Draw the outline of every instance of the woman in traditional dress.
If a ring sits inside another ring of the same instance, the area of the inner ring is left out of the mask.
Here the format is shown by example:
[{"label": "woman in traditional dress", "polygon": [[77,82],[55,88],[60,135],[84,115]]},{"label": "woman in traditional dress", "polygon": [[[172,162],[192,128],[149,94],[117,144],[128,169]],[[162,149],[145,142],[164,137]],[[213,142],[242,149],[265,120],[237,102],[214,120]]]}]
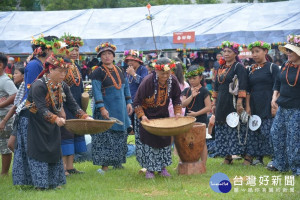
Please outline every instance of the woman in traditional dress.
[{"label": "woman in traditional dress", "polygon": [[[239,130],[231,127],[226,123],[226,119],[227,115],[233,112],[237,112],[239,114],[245,109],[243,104],[246,97],[247,77],[247,73],[243,65],[239,61],[238,55],[241,50],[240,45],[234,42],[225,41],[222,43],[223,55],[225,57],[220,59],[220,66],[217,72],[213,95],[213,105],[212,109],[215,114],[215,139],[217,154],[221,156],[225,156],[224,164],[232,164],[232,155],[240,155],[244,153],[246,138],[245,139],[246,125],[241,125]],[[238,81],[238,95],[235,97],[237,98],[236,109],[234,108],[233,99],[233,95],[229,91],[229,84],[232,82],[235,75],[237,75]]]},{"label": "woman in traditional dress", "polygon": [[96,51],[102,62],[102,65],[95,69],[92,75],[92,89],[95,102],[94,109],[94,118],[104,120],[113,117],[123,122],[123,125],[115,124],[108,130],[102,133],[92,135],[92,154],[93,164],[102,166],[102,168],[97,171],[102,174],[108,170],[108,165],[118,169],[123,168],[122,163],[126,163],[127,143],[127,135],[128,137],[127,129],[130,125],[129,115],[132,114],[132,101],[130,93],[128,81],[124,76],[121,69],[114,65],[113,62],[115,55],[116,46],[109,43],[103,43],[96,47]]},{"label": "woman in traditional dress", "polygon": [[24,77],[24,88],[20,87],[18,92],[20,98],[16,110],[16,115],[18,119],[16,123],[16,130],[17,128],[16,137],[16,146],[14,152],[14,156],[12,172],[13,182],[14,185],[31,185],[33,184],[28,162],[27,147],[27,133],[29,117],[29,113],[28,109],[24,106],[26,101],[31,84],[36,80],[38,76],[43,70],[43,65],[46,59],[52,52],[52,42],[58,38],[54,36],[50,36],[44,37],[42,34],[38,39],[33,38],[32,42],[33,55],[28,57],[27,61],[28,63],[25,68]]},{"label": "woman in traditional dress", "polygon": [[288,60],[282,68],[280,74],[279,72],[274,87],[274,91],[272,101],[272,108],[276,109],[278,106],[278,110],[274,119],[271,130],[272,140],[273,138],[274,154],[274,158],[273,165],[268,167],[269,170],[292,171],[293,175],[298,176],[300,175],[300,107],[300,35],[288,35],[287,40],[288,44],[279,47],[280,50],[288,56]]},{"label": "woman in traditional dress", "polygon": [[[256,115],[260,117],[262,121],[260,128],[255,131],[249,131],[246,147],[246,152],[251,162],[253,157],[257,157],[258,159],[254,164],[263,164],[263,156],[267,155],[272,156],[273,154],[273,150],[272,139],[270,134],[270,130],[272,125],[274,112],[272,116],[271,107],[271,103],[273,91],[273,87],[277,75],[279,70],[278,66],[268,61],[266,55],[267,57],[268,50],[272,48],[268,43],[261,41],[257,41],[248,45],[248,49],[252,52],[252,57],[256,63],[250,66],[248,72],[248,88],[246,102],[246,110],[249,115]],[[250,162],[246,164],[252,164]]]},{"label": "woman in traditional dress", "polygon": [[[176,117],[181,116],[182,109],[180,97],[181,92],[178,81],[175,76],[171,75],[171,69],[177,65],[174,62],[167,58],[161,58],[154,64],[155,68],[155,71],[144,79],[137,91],[134,101],[134,106],[137,117],[140,120],[148,121],[148,119],[152,119],[169,117],[169,113],[168,108],[170,99],[172,99],[174,111]],[[168,166],[172,164],[171,151],[171,137],[167,136],[163,137],[152,134],[148,132],[139,123],[139,130],[136,130],[136,156],[138,161],[142,167],[147,169],[146,176],[147,179],[151,179],[155,177],[154,172],[159,172],[160,175],[166,177],[170,176],[166,168]]]},{"label": "woman in traditional dress", "polygon": [[[148,71],[146,67],[143,65],[143,61],[142,60],[143,54],[135,50],[128,50],[124,52],[125,60],[125,62],[128,66],[126,70],[126,74],[128,79],[130,91],[132,99],[134,99],[138,88],[144,78],[148,75]],[[136,120],[136,119],[134,112],[131,116],[131,121],[133,130],[135,129],[135,125],[134,120]]]},{"label": "woman in traditional dress", "polygon": [[[67,44],[67,48],[71,51],[66,57],[66,58],[71,60],[73,64],[69,69],[64,81],[68,85],[73,96],[79,106],[81,107],[81,96],[83,92],[83,84],[82,79],[81,68],[77,61],[79,58],[79,47],[83,46],[83,42],[81,38],[73,36],[69,34],[66,34],[59,39]],[[84,136],[80,136],[72,133],[63,127],[61,127],[61,139],[62,139],[61,143],[63,159],[65,171],[65,175],[83,173],[75,168],[73,167],[74,155],[75,153],[79,153],[86,152],[87,150]],[[64,105],[64,110],[66,114],[66,119],[75,119],[75,117],[69,109]]]},{"label": "woman in traditional dress", "polygon": [[77,118],[84,119],[91,119],[77,104],[70,91],[70,89],[63,81],[66,75],[68,68],[72,65],[61,57],[53,54],[49,57],[48,57],[45,64],[44,75],[33,83],[27,99],[26,106],[30,110],[28,129],[28,157],[30,170],[32,178],[33,184],[37,189],[55,188],[66,183],[65,175],[63,165],[61,151],[61,139],[60,126],[65,125],[65,119],[61,117],[61,114],[64,101],[66,106]]}]

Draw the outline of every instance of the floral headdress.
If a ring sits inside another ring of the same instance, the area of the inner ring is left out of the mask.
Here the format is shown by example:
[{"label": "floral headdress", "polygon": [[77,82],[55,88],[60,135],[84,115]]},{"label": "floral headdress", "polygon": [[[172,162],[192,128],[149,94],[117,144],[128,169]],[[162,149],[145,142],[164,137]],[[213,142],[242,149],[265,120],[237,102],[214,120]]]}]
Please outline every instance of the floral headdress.
[{"label": "floral headdress", "polygon": [[300,47],[300,35],[288,35],[287,37],[287,41],[288,43],[293,45],[296,46]]},{"label": "floral headdress", "polygon": [[99,45],[95,48],[95,52],[96,51],[98,56],[100,56],[102,52],[109,50],[110,51],[115,55],[115,52],[117,48],[116,47],[116,46],[108,42],[104,42],[106,43],[103,43]]},{"label": "floral headdress", "polygon": [[124,56],[126,56],[125,59],[126,64],[128,61],[129,60],[134,60],[142,64],[143,62],[142,60],[143,56],[142,52],[137,51],[133,50],[127,50],[124,52]]},{"label": "floral headdress", "polygon": [[84,45],[84,44],[83,40],[79,37],[73,36],[72,35],[68,33],[69,34],[64,33],[64,35],[59,39],[61,40],[67,44],[69,48],[70,47],[80,47]]},{"label": "floral headdress", "polygon": [[229,48],[231,49],[237,54],[243,50],[241,46],[239,46],[241,45],[235,42],[223,41],[221,45],[221,47],[222,49]]},{"label": "floral headdress", "polygon": [[171,60],[170,63],[164,64],[156,64],[157,60],[154,60],[152,63],[152,67],[153,67],[157,70],[162,71],[166,71],[173,70],[176,66],[176,64],[174,60]]},{"label": "floral headdress", "polygon": [[300,35],[288,35],[287,38],[287,42],[289,43],[284,46],[280,46],[278,47],[280,51],[281,51],[286,54],[287,54],[286,48],[287,49],[288,49],[294,52],[299,56],[300,56]]},{"label": "floral headdress", "polygon": [[47,58],[45,63],[48,63],[54,66],[55,67],[64,68],[68,68],[72,66],[72,63],[66,62],[65,62],[63,57],[69,54],[69,50],[65,47],[68,46],[63,42],[59,41],[55,41],[54,43],[53,41],[52,47],[53,53]]},{"label": "floral headdress", "polygon": [[195,70],[188,72],[186,72],[185,77],[187,79],[191,77],[198,76],[198,75],[202,75],[203,71],[204,73],[205,68],[202,66],[199,67]]},{"label": "floral headdress", "polygon": [[252,43],[248,45],[248,48],[251,52],[252,48],[257,47],[264,49],[268,49],[269,50],[271,49],[271,45],[269,43],[261,41],[254,41],[256,42],[252,42]]},{"label": "floral headdress", "polygon": [[31,43],[35,45],[41,46],[45,46],[46,48],[51,49],[52,47],[52,41],[49,41],[44,39],[44,35],[42,33],[36,40],[33,35],[32,38],[32,39]]}]

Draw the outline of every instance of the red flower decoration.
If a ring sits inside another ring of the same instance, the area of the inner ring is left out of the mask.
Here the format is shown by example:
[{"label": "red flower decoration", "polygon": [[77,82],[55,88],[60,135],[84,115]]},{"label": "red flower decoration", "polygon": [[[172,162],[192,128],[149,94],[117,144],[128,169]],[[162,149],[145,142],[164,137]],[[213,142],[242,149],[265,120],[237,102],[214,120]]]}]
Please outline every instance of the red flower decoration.
[{"label": "red flower decoration", "polygon": [[226,62],[224,58],[222,56],[219,61],[219,63],[221,66],[226,64]]}]

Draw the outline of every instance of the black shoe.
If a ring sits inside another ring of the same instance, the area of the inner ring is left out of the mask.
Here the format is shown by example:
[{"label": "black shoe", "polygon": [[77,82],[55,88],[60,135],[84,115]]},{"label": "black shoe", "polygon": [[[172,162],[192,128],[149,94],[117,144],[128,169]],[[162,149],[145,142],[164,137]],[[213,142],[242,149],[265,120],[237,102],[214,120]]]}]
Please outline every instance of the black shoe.
[{"label": "black shoe", "polygon": [[270,165],[266,167],[269,171],[279,171],[277,168],[272,165]]},{"label": "black shoe", "polygon": [[70,169],[66,171],[70,174],[83,174],[84,172],[78,170],[74,168],[75,169]]}]

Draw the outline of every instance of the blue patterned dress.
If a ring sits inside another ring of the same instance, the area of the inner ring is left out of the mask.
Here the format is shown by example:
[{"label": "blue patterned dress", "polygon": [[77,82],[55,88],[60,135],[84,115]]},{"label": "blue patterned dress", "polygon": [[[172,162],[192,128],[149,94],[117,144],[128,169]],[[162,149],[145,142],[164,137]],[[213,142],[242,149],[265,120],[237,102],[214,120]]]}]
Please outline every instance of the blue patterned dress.
[{"label": "blue patterned dress", "polygon": [[[98,119],[103,120],[100,110],[103,106],[108,112],[110,117],[113,117],[118,119],[124,123],[123,125],[114,124],[110,129],[102,133],[92,135],[92,157],[94,165],[119,167],[126,162],[127,144],[127,135],[128,137],[127,129],[130,125],[130,120],[128,115],[126,105],[132,103],[129,87],[128,80],[124,76],[121,70],[117,67],[115,67],[116,71],[113,70],[108,72],[111,74],[110,76],[103,66],[101,66],[93,72],[92,77],[92,88],[95,104],[93,113],[94,119]],[[112,76],[118,85],[121,84],[121,88],[117,89],[114,85],[111,76]],[[121,78],[118,81],[118,75]]]},{"label": "blue patterned dress", "polygon": [[270,132],[273,120],[271,113],[271,103],[273,92],[273,87],[279,70],[278,66],[267,61],[262,68],[256,65],[251,66],[248,77],[248,92],[250,95],[250,99],[251,115],[258,115],[262,120],[261,126],[258,130],[254,131],[249,130],[247,141],[246,154],[252,156],[258,156],[273,155],[273,149],[272,138]]},{"label": "blue patterned dress", "polygon": [[32,185],[32,179],[29,167],[27,151],[27,131],[29,119],[29,111],[25,109],[21,111],[22,110],[25,102],[31,85],[37,77],[43,70],[43,65],[41,61],[35,57],[27,64],[24,74],[24,79],[25,89],[22,96],[23,96],[17,110],[19,113],[17,122],[16,145],[14,153],[12,173],[13,181],[13,185]]},{"label": "blue patterned dress", "polygon": [[214,86],[213,98],[216,98],[216,111],[215,115],[216,119],[215,126],[215,136],[216,154],[220,156],[239,155],[244,154],[245,150],[246,140],[246,124],[240,124],[240,129],[238,132],[238,128],[232,128],[226,124],[226,116],[232,112],[237,112],[233,105],[233,95],[229,91],[229,85],[232,81],[234,75],[238,75],[237,76],[239,83],[239,90],[237,98],[246,98],[247,80],[247,73],[243,65],[237,62],[229,66],[222,65],[218,70],[218,74],[216,75],[215,88]]},{"label": "blue patterned dress", "polygon": [[293,174],[299,176],[300,174],[300,75],[296,73],[300,71],[300,65],[294,65],[288,62],[287,62],[278,75],[274,86],[274,90],[279,92],[280,95],[276,102],[279,107],[273,122],[271,133],[273,141],[274,149],[274,161],[273,163],[274,167],[281,171],[287,171],[291,170]]}]

